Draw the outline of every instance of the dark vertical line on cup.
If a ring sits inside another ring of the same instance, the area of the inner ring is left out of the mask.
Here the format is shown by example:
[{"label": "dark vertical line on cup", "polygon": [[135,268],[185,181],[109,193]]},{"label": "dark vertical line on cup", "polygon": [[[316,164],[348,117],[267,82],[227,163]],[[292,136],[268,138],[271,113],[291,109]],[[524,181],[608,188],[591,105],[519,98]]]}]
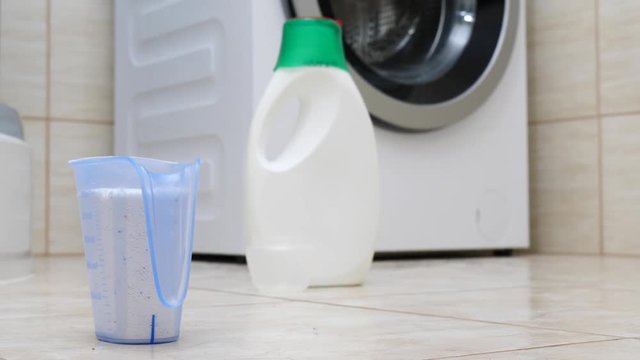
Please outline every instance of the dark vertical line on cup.
[{"label": "dark vertical line on cup", "polygon": [[155,314],[153,314],[151,318],[151,327],[150,340],[150,344],[154,344],[155,342]]}]

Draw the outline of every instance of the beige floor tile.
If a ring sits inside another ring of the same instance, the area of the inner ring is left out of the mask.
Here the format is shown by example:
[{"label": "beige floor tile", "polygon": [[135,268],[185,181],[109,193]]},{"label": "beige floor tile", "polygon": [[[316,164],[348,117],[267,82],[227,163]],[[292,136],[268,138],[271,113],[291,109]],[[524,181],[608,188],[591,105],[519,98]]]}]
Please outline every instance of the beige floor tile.
[{"label": "beige floor tile", "polygon": [[273,303],[280,303],[288,300],[271,299],[266,297],[236,294],[232,294],[209,290],[205,290],[190,288],[187,295],[184,305],[185,312],[191,313],[199,311],[199,309],[221,306],[238,306],[254,304]]},{"label": "beige floor tile", "polygon": [[640,110],[640,61],[640,24],[637,20],[637,15],[640,11],[640,2],[633,0],[607,0],[598,2],[599,6],[600,61],[601,77],[600,85],[601,101],[601,112],[606,113],[615,113]]},{"label": "beige floor tile", "polygon": [[91,306],[88,288],[73,289],[65,287],[54,289],[50,289],[46,291],[33,289],[29,291],[20,291],[14,290],[12,284],[9,284],[0,289],[6,293],[0,301],[0,323],[10,319],[25,319],[35,317],[46,317],[52,314],[61,315],[82,315],[91,314]]},{"label": "beige floor tile", "polygon": [[[362,286],[345,287],[329,287],[311,288],[301,293],[277,296],[295,300],[318,300],[368,297],[392,295],[456,292],[471,292],[479,290],[488,290],[535,287],[573,287],[640,291],[640,278],[627,275],[636,273],[640,274],[640,258],[546,255],[537,255],[524,257],[500,258],[487,257],[464,259],[438,260],[432,259],[395,262],[374,262],[368,277]],[[194,262],[190,286],[199,289],[208,289],[246,294],[263,295],[251,285],[251,280],[246,266],[240,265]]]},{"label": "beige floor tile", "polygon": [[571,287],[592,289],[633,290],[640,291],[640,277],[633,276],[640,273],[640,259],[635,257],[611,257],[589,256],[532,256],[534,257],[519,258],[529,264],[530,287]]},{"label": "beige floor tile", "polygon": [[30,254],[26,254],[18,257],[9,257],[11,258],[3,257],[0,261],[0,286],[2,286],[23,281],[31,277],[33,272],[33,258]]},{"label": "beige floor tile", "polygon": [[526,2],[527,6],[528,34],[528,74],[530,119],[534,121],[542,121],[549,119],[583,116],[592,116],[596,114],[596,62],[595,39],[595,2],[578,0],[560,1],[531,0]]},{"label": "beige floor tile", "polygon": [[[408,284],[405,278],[410,276],[423,279],[423,294],[402,295],[366,294],[361,292],[324,294],[311,291],[305,293],[307,299],[355,306],[362,306],[388,310],[404,311],[519,324],[627,336],[637,336],[640,332],[640,316],[637,312],[637,304],[640,300],[640,277],[632,274],[640,274],[640,258],[577,256],[530,256],[507,259],[484,258],[452,261],[455,263],[465,263],[467,270],[458,272],[448,269],[443,263],[430,266],[428,260],[412,264],[413,274],[404,274],[394,268],[386,268],[384,281]],[[507,274],[518,274],[520,282],[512,281],[513,287],[475,290],[471,287],[458,291],[434,291],[426,277],[430,274],[435,277],[442,277],[456,283],[461,277],[467,280],[482,279],[487,283],[497,281]],[[451,275],[445,276],[438,269]],[[367,283],[362,288],[367,289]]]},{"label": "beige floor tile", "polygon": [[79,214],[75,190],[75,181],[72,170],[68,164],[68,160],[91,156],[111,155],[113,151],[112,146],[112,125],[103,125],[54,122],[51,125],[50,205],[49,249],[51,253],[82,253],[82,247]]},{"label": "beige floor tile", "polygon": [[[456,271],[442,263],[430,264],[430,260],[412,263],[413,273],[404,273],[393,267],[382,270],[374,264],[374,270],[384,271],[384,276],[377,276],[373,270],[369,277],[382,282],[403,284],[412,290],[420,288],[425,291],[421,294],[400,295],[401,291],[389,291],[386,296],[382,291],[373,291],[367,282],[360,291],[346,292],[336,289],[313,289],[298,297],[309,300],[355,306],[369,307],[386,310],[417,312],[422,314],[475,319],[616,335],[637,336],[640,331],[640,316],[637,312],[637,304],[640,300],[640,277],[632,274],[640,274],[640,259],[634,258],[579,256],[530,256],[507,259],[484,258],[451,261],[465,264],[466,271]],[[431,285],[430,277],[439,277],[455,283],[477,281],[489,283],[517,273],[518,281],[511,281],[512,287],[475,290],[471,287],[460,287],[460,291],[439,291]],[[419,280],[405,280],[408,276]],[[422,280],[422,286],[414,285]]]},{"label": "beige floor tile", "polygon": [[112,120],[113,94],[113,1],[90,1],[56,0],[51,2],[51,116],[66,119]]},{"label": "beige floor tile", "polygon": [[[529,284],[530,274],[528,262],[517,259],[493,259],[489,262],[477,257],[476,259],[438,260],[420,260],[400,262],[375,262],[363,286],[311,288],[302,293],[294,294],[278,294],[274,296],[296,299],[309,299],[313,300],[340,297],[375,296],[379,295],[473,290],[525,286]],[[197,288],[253,294],[261,294],[252,285],[247,267],[243,265],[194,262],[194,268],[199,270],[200,275],[194,273],[191,280],[191,285]],[[206,273],[212,275],[202,276]]]},{"label": "beige floor tile", "polygon": [[[640,279],[627,274],[640,274],[640,259],[632,258],[616,258],[585,256],[536,255],[525,257],[501,258],[485,257],[462,259],[438,260],[433,259],[395,262],[375,262],[363,286],[310,288],[299,294],[279,294],[274,296],[297,300],[306,300],[319,301],[334,299],[357,298],[409,294],[429,294],[434,293],[506,290],[514,288],[543,287],[547,288],[572,287],[640,291]],[[213,289],[235,293],[273,296],[269,294],[262,294],[252,286],[249,274],[246,266],[240,265],[194,262],[190,286],[200,289]]]},{"label": "beige floor tile", "polygon": [[[584,331],[600,324],[597,330],[634,333],[640,323],[633,313],[640,296],[640,282],[628,274],[640,273],[640,259],[584,256],[533,256],[502,259],[486,258],[375,263],[370,279],[380,290],[412,292],[418,284],[426,293],[413,295],[353,294],[350,298],[327,300],[350,307],[298,301],[279,301],[263,297],[234,294],[192,288],[184,307],[181,339],[176,343],[153,346],[117,346],[95,340],[83,257],[68,257],[36,258],[34,275],[27,280],[0,286],[0,357],[12,359],[54,358],[75,359],[97,358],[101,359],[254,358],[279,359],[285,358],[388,359],[429,358],[512,351],[525,348],[552,346],[567,358],[574,353],[559,345],[610,339],[611,337],[568,331],[535,328],[530,326],[565,326]],[[192,280],[229,279],[224,285],[228,288],[247,286],[247,270],[239,265],[193,263]],[[485,279],[488,283],[504,278],[515,283],[510,273],[515,273],[520,286],[507,289],[472,290],[471,280]],[[440,284],[428,281],[428,276],[446,278],[471,291],[438,291]],[[527,326],[515,326],[450,318],[446,315],[517,321]],[[356,308],[351,306],[374,307],[396,311],[438,312],[431,316]],[[616,350],[603,342],[604,350],[596,344],[586,350],[597,355]],[[541,349],[531,353],[520,351],[515,355],[531,358],[531,354],[555,354]],[[623,345],[630,351],[636,346]],[[408,276],[419,280],[405,280]]]},{"label": "beige floor tile", "polygon": [[14,0],[0,2],[0,100],[17,109],[21,116],[43,117],[46,113],[46,0]]},{"label": "beige floor tile", "polygon": [[[34,317],[45,317],[52,314],[61,315],[76,315],[91,318],[92,313],[89,287],[86,283],[79,287],[70,287],[66,286],[55,288],[50,287],[45,290],[35,288],[35,285],[27,288],[25,286],[17,287],[13,284],[4,285],[1,289],[7,293],[0,301],[0,320],[15,319],[22,319]],[[195,289],[190,289],[184,305],[184,311],[189,312],[217,306],[238,306],[251,304],[283,302],[285,300],[277,300],[254,296],[247,296]]]},{"label": "beige floor tile", "polygon": [[536,360],[540,359],[571,360],[577,359],[586,360],[600,360],[605,359],[628,360],[636,360],[640,351],[640,340],[634,339],[621,339],[619,340],[613,340],[593,342],[560,346],[556,347],[547,347],[510,352],[486,354],[458,357],[454,359],[481,360],[479,359],[506,360]]},{"label": "beige floor tile", "polygon": [[288,298],[320,301],[339,298],[358,298],[408,294],[470,293],[481,290],[486,292],[535,287],[576,287],[621,290],[640,290],[640,279],[627,275],[640,272],[640,261],[634,258],[624,259],[595,258],[591,256],[576,256],[566,257],[537,255],[530,257],[517,257],[504,259],[492,258],[457,259],[449,261],[427,260],[406,262],[375,263],[365,283],[360,287],[311,288],[301,294],[284,296]]},{"label": "beige floor tile", "polygon": [[599,231],[598,158],[597,124],[595,119],[586,120],[544,124],[530,126],[530,187],[532,248],[537,251],[549,253],[599,253]]},{"label": "beige floor tile", "polygon": [[33,264],[34,273],[25,280],[17,281],[0,286],[0,324],[6,319],[17,319],[48,316],[54,314],[60,315],[77,314],[90,314],[90,299],[84,262],[81,257],[58,257],[54,258],[40,257],[33,257]]},{"label": "beige floor tile", "polygon": [[[91,315],[91,308],[88,279],[83,257],[79,256],[50,258],[38,257],[34,258],[34,274],[23,281],[17,281],[5,284],[0,283],[0,313],[0,319],[18,319],[54,315]],[[185,304],[185,309],[197,309],[215,306],[243,305],[250,304],[279,302],[283,300],[276,300],[263,297],[223,293],[210,290],[190,289]],[[200,271],[194,269],[193,273],[197,275]]]},{"label": "beige floor tile", "polygon": [[335,299],[325,300],[329,303],[393,311],[408,312],[436,316],[447,316],[451,317],[539,327],[614,336],[640,337],[640,315],[637,310],[637,305],[640,301],[640,290],[574,287],[569,283],[556,286],[531,286],[519,288],[499,289],[456,292],[431,293],[407,295],[393,295],[346,299]]},{"label": "beige floor tile", "polygon": [[233,291],[245,293],[258,293],[251,284],[250,276],[246,265],[238,264],[211,263],[199,261],[192,262],[192,269],[190,285],[195,288],[210,289],[228,291]]},{"label": "beige floor tile", "polygon": [[31,244],[33,254],[44,254],[46,250],[45,247],[45,239],[46,235],[45,230],[45,175],[46,132],[45,128],[46,126],[44,121],[32,121],[27,119],[23,121],[25,138],[32,150],[32,204],[31,219],[32,223]]},{"label": "beige floor tile", "polygon": [[12,329],[11,334],[0,339],[1,356],[13,359],[39,358],[49,354],[57,354],[68,359],[84,359],[88,357],[128,359],[168,359],[183,358],[200,359],[223,358],[254,359],[312,358],[323,359],[392,359],[425,358],[514,349],[525,347],[562,344],[606,338],[596,336],[455,320],[301,303],[279,303],[221,307],[184,310],[181,337],[177,343],[154,346],[121,346],[97,342],[93,336],[93,325],[89,316],[53,316],[41,318],[7,319],[2,324]]},{"label": "beige floor tile", "polygon": [[640,211],[640,164],[638,160],[640,156],[640,115],[603,118],[603,172],[604,248],[606,253],[623,254],[640,254],[640,243],[637,236],[640,231],[640,223],[637,218]]}]

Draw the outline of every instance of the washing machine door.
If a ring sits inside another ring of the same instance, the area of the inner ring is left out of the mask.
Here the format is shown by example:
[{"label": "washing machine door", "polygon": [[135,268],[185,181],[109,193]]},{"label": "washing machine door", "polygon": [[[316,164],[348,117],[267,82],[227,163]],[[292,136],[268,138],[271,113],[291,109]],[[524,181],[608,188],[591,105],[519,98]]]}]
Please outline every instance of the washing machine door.
[{"label": "washing machine door", "polygon": [[342,20],[345,51],[353,76],[372,116],[378,123],[396,129],[415,131],[431,130],[452,124],[465,118],[485,101],[492,92],[503,74],[513,47],[520,5],[520,0],[289,0],[292,16],[326,16]]}]

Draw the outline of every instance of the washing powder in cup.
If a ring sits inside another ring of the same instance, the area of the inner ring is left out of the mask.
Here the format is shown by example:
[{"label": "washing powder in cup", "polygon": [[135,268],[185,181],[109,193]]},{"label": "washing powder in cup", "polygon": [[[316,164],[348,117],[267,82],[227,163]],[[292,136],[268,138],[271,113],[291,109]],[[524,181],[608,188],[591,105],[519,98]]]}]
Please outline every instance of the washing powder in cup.
[{"label": "washing powder in cup", "polygon": [[177,338],[180,326],[180,317],[181,307],[170,308],[161,304],[156,293],[147,237],[145,213],[141,190],[130,189],[104,189],[84,190],[80,195],[80,208],[90,209],[97,214],[101,214],[99,220],[94,222],[93,242],[85,244],[86,251],[96,252],[93,263],[87,263],[87,267],[90,271],[91,282],[98,285],[91,293],[94,309],[94,320],[98,337],[105,339],[147,339],[153,337],[155,342]]},{"label": "washing powder in cup", "polygon": [[[88,270],[96,335],[99,340],[118,343],[158,343],[176,341],[179,336],[182,305],[188,284],[195,205],[195,190],[197,174],[197,162],[191,167],[174,163],[164,167],[164,162],[156,165],[155,160],[121,157],[84,159],[72,164],[76,170],[86,264]],[[100,167],[103,173],[116,172],[109,180],[118,182],[120,186],[104,186],[103,181],[87,181],[87,172],[96,171],[94,176],[98,176]]]}]

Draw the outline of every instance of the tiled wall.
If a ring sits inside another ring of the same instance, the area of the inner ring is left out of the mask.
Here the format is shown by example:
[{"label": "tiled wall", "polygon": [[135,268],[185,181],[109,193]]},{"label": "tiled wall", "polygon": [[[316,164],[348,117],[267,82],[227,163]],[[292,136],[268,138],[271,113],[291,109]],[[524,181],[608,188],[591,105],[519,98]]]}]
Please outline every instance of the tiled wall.
[{"label": "tiled wall", "polygon": [[82,248],[73,179],[67,160],[79,157],[112,153],[112,62],[112,0],[0,0],[0,100],[16,108],[23,117],[27,141],[33,146],[33,251],[38,254],[57,254],[80,253]]},{"label": "tiled wall", "polygon": [[[640,154],[640,23],[636,19],[640,12],[640,2],[632,0],[527,0],[528,22],[532,241],[535,251],[556,253],[623,254],[640,254],[640,220]],[[71,172],[65,161],[72,158],[112,153],[112,0],[0,0],[0,99],[18,108],[24,119],[27,137],[34,149],[34,251],[39,254],[81,253],[78,218]]]},{"label": "tiled wall", "polygon": [[528,22],[531,187],[533,248],[539,252],[640,255],[640,130],[640,21],[640,2],[632,0],[527,0]]}]

